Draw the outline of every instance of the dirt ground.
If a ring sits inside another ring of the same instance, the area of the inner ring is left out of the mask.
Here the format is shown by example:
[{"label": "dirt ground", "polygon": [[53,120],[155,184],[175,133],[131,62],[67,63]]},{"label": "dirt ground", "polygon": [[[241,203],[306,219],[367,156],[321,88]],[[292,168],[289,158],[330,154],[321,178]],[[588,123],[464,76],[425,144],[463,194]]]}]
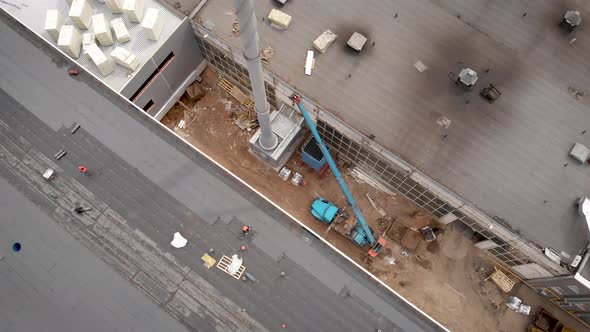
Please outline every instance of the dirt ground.
[{"label": "dirt ground", "polygon": [[[281,180],[275,171],[268,168],[248,151],[248,140],[254,132],[239,129],[234,123],[232,112],[240,112],[238,102],[217,86],[219,78],[212,70],[207,69],[199,86],[205,91],[205,96],[193,104],[186,95],[180,100],[196,114],[187,118],[189,126],[183,129],[178,128],[179,121],[184,119],[184,107],[178,104],[162,119],[163,123],[220,163],[320,234],[324,234],[325,238],[424,311],[453,331],[525,331],[530,318],[513,312],[504,305],[508,295],[499,290],[495,284],[483,280],[493,272],[493,267],[482,252],[473,246],[472,232],[464,227],[453,224],[441,226],[431,217],[399,195],[389,195],[353,178],[349,170],[343,170],[347,182],[367,220],[375,230],[386,231],[394,236],[399,235],[396,225],[418,228],[427,225],[439,228],[436,241],[428,243],[421,239],[414,251],[407,249],[390,236],[386,236],[388,247],[376,258],[367,260],[366,249],[358,248],[347,239],[333,230],[326,234],[327,226],[314,219],[309,213],[309,207],[313,199],[319,196],[329,199],[342,207],[347,205],[338,185],[329,171],[321,177],[300,163],[300,154],[296,152],[286,166],[302,174],[307,184],[299,187]],[[365,193],[369,193],[386,212],[384,219],[369,203]],[[417,240],[422,238],[410,230],[407,238]],[[396,221],[394,227],[389,228],[392,220]]]}]

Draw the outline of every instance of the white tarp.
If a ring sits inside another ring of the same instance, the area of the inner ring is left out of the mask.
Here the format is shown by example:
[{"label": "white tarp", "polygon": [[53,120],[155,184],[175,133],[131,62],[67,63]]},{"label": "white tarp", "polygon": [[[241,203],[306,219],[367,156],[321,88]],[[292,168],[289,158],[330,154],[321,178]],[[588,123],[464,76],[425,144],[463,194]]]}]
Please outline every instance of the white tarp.
[{"label": "white tarp", "polygon": [[235,254],[232,257],[231,263],[230,264],[227,268],[227,272],[233,275],[233,274],[237,273],[242,265],[242,259],[237,256],[239,255]]},{"label": "white tarp", "polygon": [[173,239],[171,243],[172,246],[176,248],[181,248],[187,245],[188,240],[182,236],[179,232],[175,232],[177,233],[174,233]]}]

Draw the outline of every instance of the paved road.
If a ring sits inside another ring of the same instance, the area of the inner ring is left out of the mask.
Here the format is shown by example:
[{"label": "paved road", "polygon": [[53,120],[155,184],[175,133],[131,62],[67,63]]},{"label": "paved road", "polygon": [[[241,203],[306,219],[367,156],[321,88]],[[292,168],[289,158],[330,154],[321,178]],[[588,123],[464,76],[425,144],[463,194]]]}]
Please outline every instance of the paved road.
[{"label": "paved road", "polygon": [[[114,94],[101,88],[95,80],[85,74],[72,78],[66,74],[67,65],[61,57],[26,31],[15,32],[13,22],[5,18],[0,25],[0,41],[4,47],[0,51],[0,118],[0,169],[2,176],[81,243],[95,253],[149,297],[188,328],[201,331],[226,330],[275,330],[283,324],[296,331],[319,331],[340,330],[369,331],[379,328],[389,331],[433,331],[441,328],[395,296],[375,284],[364,274],[259,197]],[[231,278],[215,268],[207,270],[198,258],[209,248],[215,248],[215,257],[233,254],[243,242],[250,246],[244,260],[248,271],[258,279],[258,283],[246,283]],[[174,231],[181,231],[190,241],[184,249],[173,250],[169,244]],[[240,226],[245,223],[251,225],[256,232],[246,241],[239,239]],[[57,169],[58,177],[49,184],[39,176],[46,167]],[[71,213],[75,205],[90,206],[93,210],[80,216]],[[85,176],[75,171],[78,164],[88,164],[91,176]],[[68,150],[68,155],[58,162],[52,156],[60,149]],[[81,124],[81,129],[74,134],[69,133],[74,122]],[[286,278],[279,277],[281,271],[288,273]],[[60,326],[49,326],[49,330],[58,330]]]}]

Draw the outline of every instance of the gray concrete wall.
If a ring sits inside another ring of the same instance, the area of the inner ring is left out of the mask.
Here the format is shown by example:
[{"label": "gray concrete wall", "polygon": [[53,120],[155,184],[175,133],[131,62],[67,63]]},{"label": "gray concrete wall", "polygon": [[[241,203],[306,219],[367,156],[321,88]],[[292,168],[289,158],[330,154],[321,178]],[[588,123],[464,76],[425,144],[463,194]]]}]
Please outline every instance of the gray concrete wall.
[{"label": "gray concrete wall", "polygon": [[141,95],[133,101],[137,106],[142,108],[151,100],[155,103],[154,107],[148,112],[152,115],[157,114],[164,106],[169,105],[168,101],[197,67],[203,58],[196,42],[196,38],[187,19],[185,19],[174,33],[162,46],[147,63],[143,66],[121,91],[124,96],[130,99],[144,83],[165,60],[172,51],[174,53],[174,57],[167,66],[158,73],[152,80]]}]

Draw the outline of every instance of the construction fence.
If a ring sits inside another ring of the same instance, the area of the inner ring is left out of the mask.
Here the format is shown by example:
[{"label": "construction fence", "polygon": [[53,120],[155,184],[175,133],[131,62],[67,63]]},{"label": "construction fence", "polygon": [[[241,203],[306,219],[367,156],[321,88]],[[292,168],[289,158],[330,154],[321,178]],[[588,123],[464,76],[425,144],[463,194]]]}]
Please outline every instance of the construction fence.
[{"label": "construction fence", "polygon": [[[523,238],[505,226],[502,220],[497,220],[487,215],[465,200],[450,191],[401,159],[327,112],[320,106],[313,102],[280,78],[266,70],[264,70],[266,93],[269,104],[276,109],[283,103],[291,104],[289,97],[294,93],[299,94],[308,110],[316,118],[318,130],[329,147],[338,153],[340,158],[345,159],[369,174],[392,190],[402,195],[426,211],[445,223],[459,220],[488,241],[481,248],[525,279],[567,275],[569,272],[545,256],[539,247]],[[193,26],[203,57],[223,76],[247,91],[251,91],[247,69],[241,52],[201,25],[193,21]]]}]

